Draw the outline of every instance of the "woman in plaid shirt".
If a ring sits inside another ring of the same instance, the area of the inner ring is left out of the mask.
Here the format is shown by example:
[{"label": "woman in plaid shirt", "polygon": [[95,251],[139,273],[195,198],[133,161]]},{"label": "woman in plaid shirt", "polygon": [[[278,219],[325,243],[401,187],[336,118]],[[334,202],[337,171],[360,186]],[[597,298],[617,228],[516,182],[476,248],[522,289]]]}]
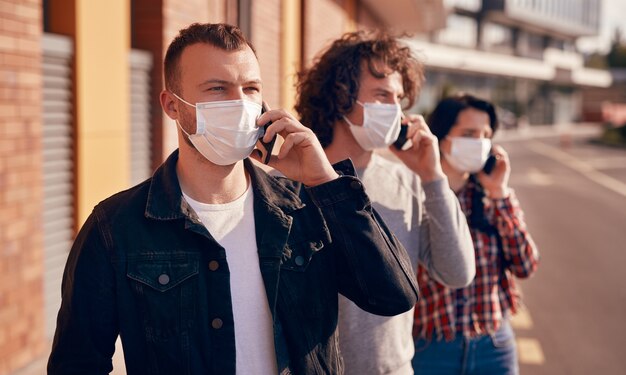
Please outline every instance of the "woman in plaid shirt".
[{"label": "woman in plaid shirt", "polygon": [[443,169],[467,217],[475,248],[476,266],[476,277],[469,286],[459,289],[448,288],[436,281],[420,266],[418,270],[420,297],[415,310],[414,333],[416,347],[413,365],[416,374],[519,374],[514,336],[508,320],[517,310],[520,303],[513,276],[526,279],[536,270],[538,263],[538,252],[526,228],[521,210],[513,190],[508,187],[510,164],[507,153],[502,147],[490,143],[497,126],[497,117],[492,104],[469,95],[460,95],[442,100],[435,109],[428,122],[433,134],[439,138]]}]

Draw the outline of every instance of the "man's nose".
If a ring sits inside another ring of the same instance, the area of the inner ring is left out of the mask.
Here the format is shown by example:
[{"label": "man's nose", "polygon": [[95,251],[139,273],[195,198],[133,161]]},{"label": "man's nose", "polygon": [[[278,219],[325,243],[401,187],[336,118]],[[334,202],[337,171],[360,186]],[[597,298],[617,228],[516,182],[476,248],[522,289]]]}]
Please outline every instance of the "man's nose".
[{"label": "man's nose", "polygon": [[231,100],[241,100],[246,98],[246,95],[244,91],[243,87],[237,87],[233,89],[230,94],[228,99]]}]

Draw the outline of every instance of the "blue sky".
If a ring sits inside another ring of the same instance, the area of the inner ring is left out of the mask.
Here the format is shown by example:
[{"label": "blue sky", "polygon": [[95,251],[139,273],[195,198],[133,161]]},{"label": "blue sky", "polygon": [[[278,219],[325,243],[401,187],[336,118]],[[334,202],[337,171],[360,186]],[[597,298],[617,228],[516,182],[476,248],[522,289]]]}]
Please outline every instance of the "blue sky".
[{"label": "blue sky", "polygon": [[578,45],[579,49],[584,52],[592,52],[596,51],[607,52],[610,46],[610,43],[616,27],[621,28],[623,39],[626,43],[626,0],[603,0],[602,6],[600,30],[600,35],[597,37],[589,37],[578,39]]}]

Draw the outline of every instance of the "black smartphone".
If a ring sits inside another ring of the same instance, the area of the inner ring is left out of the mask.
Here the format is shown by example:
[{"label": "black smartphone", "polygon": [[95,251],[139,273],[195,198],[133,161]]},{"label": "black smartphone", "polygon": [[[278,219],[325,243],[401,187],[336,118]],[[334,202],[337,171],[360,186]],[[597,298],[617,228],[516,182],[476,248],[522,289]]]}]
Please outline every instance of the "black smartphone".
[{"label": "black smartphone", "polygon": [[[257,143],[257,148],[261,153],[261,160],[264,164],[268,164],[271,156],[274,145],[276,141],[276,135],[268,142],[264,142],[263,139],[268,127],[273,123],[271,121],[263,125],[264,130],[261,137]],[[261,113],[263,114],[267,111],[265,103],[262,104],[262,109]]]},{"label": "black smartphone", "polygon": [[485,174],[490,174],[493,170],[496,164],[497,159],[496,156],[490,153],[489,157],[488,157],[482,170]]},{"label": "black smartphone", "polygon": [[408,132],[408,125],[404,124],[401,124],[401,127],[399,135],[397,139],[393,144],[393,145],[396,149],[401,150],[408,140],[407,134]]}]

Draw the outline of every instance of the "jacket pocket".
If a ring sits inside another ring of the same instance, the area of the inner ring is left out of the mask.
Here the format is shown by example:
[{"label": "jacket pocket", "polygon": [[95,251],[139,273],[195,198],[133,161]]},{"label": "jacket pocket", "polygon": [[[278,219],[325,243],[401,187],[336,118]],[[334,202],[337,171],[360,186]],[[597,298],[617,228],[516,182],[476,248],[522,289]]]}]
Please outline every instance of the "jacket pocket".
[{"label": "jacket pocket", "polygon": [[140,312],[146,339],[151,342],[166,341],[179,336],[189,328],[192,323],[195,314],[198,289],[197,282],[199,270],[199,254],[175,252],[172,253],[150,253],[129,255],[127,259],[128,264],[127,275],[137,306]]},{"label": "jacket pocket", "polygon": [[292,271],[303,272],[307,269],[314,255],[324,247],[324,244],[322,240],[315,240],[313,241],[306,241],[295,243],[288,243],[285,247],[283,260],[280,268]]}]

